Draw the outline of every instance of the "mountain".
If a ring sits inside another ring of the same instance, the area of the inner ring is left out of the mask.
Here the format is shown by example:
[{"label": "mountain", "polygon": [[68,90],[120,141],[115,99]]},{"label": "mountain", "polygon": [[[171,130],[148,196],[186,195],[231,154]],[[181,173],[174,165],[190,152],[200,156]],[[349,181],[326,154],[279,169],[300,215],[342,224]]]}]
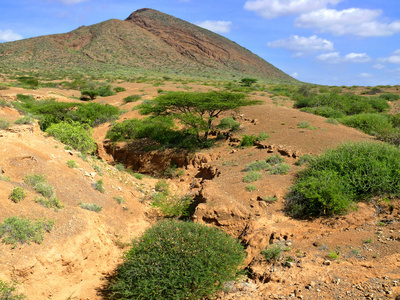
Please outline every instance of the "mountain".
[{"label": "mountain", "polygon": [[75,30],[68,33],[43,36],[12,42],[0,44],[0,70],[6,73],[10,70],[32,70],[60,75],[66,75],[72,73],[84,73],[94,75],[111,75],[124,76],[144,74],[162,74],[209,78],[231,79],[235,77],[255,77],[267,81],[294,82],[294,79],[253,53],[232,41],[217,34],[182,20],[155,10],[144,8],[133,13],[125,20],[114,19],[89,26],[82,26]]}]

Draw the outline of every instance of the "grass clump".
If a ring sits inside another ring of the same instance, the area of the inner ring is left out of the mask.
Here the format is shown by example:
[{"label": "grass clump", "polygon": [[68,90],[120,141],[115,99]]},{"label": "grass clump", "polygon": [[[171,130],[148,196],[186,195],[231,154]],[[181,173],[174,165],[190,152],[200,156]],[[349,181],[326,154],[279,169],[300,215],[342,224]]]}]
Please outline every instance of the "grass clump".
[{"label": "grass clump", "polygon": [[5,130],[11,127],[12,124],[11,123],[9,120],[2,118],[0,120],[0,130]]},{"label": "grass clump", "polygon": [[27,297],[26,296],[22,294],[16,293],[17,286],[16,282],[12,282],[8,283],[1,280],[0,281],[0,299],[5,300],[20,300],[27,299]]},{"label": "grass clump", "polygon": [[105,192],[105,188],[102,180],[101,178],[100,180],[96,181],[94,185],[95,190],[99,191],[99,192],[103,193]]},{"label": "grass clump", "polygon": [[78,205],[83,209],[90,210],[88,211],[93,211],[98,213],[102,211],[102,206],[99,205],[94,203],[87,203],[79,202]]},{"label": "grass clump", "polygon": [[245,190],[249,192],[256,191],[257,189],[257,187],[255,185],[251,184],[250,184],[246,186],[245,189]]},{"label": "grass clump", "polygon": [[268,165],[266,169],[268,174],[272,175],[276,175],[279,174],[284,175],[288,173],[290,169],[290,168],[289,164],[285,163],[283,157],[278,154],[277,154],[270,156],[266,161]]},{"label": "grass clump", "polygon": [[261,253],[268,262],[274,262],[280,259],[281,256],[283,252],[283,249],[278,244],[274,244],[261,251]]},{"label": "grass clump", "polygon": [[126,203],[125,202],[125,201],[123,197],[121,196],[117,196],[113,197],[114,199],[115,200],[116,200],[118,204]]},{"label": "grass clump", "polygon": [[4,221],[0,226],[0,237],[2,238],[2,242],[6,244],[11,244],[13,249],[19,244],[23,244],[25,243],[29,244],[33,242],[40,244],[43,240],[45,231],[50,232],[54,225],[54,221],[48,220],[37,220],[33,222],[28,219],[13,216],[6,219]]},{"label": "grass clump", "polygon": [[246,165],[245,167],[245,171],[260,171],[266,169],[268,167],[268,163],[264,160],[260,161],[255,161],[251,163]]},{"label": "grass clump", "polygon": [[44,175],[36,174],[29,174],[24,177],[24,182],[28,185],[32,187],[39,183],[43,183],[46,182],[45,176]]},{"label": "grass clump", "polygon": [[250,171],[244,176],[243,181],[249,183],[254,182],[262,178],[262,174],[256,171]]},{"label": "grass clump", "polygon": [[344,144],[335,149],[330,150],[310,161],[307,167],[301,172],[286,198],[287,211],[293,216],[302,218],[311,217],[328,216],[338,214],[343,214],[355,207],[356,202],[366,201],[373,197],[389,195],[394,196],[400,195],[400,148],[391,145],[369,142]]},{"label": "grass clump", "polygon": [[24,199],[26,197],[26,193],[24,189],[20,187],[15,187],[10,194],[9,197],[13,202],[17,203]]},{"label": "grass clump", "polygon": [[70,168],[76,168],[78,167],[77,163],[73,160],[68,160],[67,162],[67,166]]},{"label": "grass clump", "polygon": [[125,253],[123,264],[118,267],[116,278],[111,284],[111,293],[115,299],[200,299],[211,295],[222,288],[224,283],[237,277],[239,270],[239,266],[243,263],[245,256],[243,246],[235,239],[215,228],[191,222],[173,221],[161,221],[145,231],[143,235],[134,241],[130,250]]},{"label": "grass clump", "polygon": [[13,123],[16,124],[33,124],[34,122],[34,118],[30,116],[25,116],[23,117],[18,119]]},{"label": "grass clump", "polygon": [[64,208],[65,206],[60,200],[55,197],[48,198],[36,197],[35,198],[34,202],[38,203],[47,208],[54,208],[55,211],[60,210]]}]

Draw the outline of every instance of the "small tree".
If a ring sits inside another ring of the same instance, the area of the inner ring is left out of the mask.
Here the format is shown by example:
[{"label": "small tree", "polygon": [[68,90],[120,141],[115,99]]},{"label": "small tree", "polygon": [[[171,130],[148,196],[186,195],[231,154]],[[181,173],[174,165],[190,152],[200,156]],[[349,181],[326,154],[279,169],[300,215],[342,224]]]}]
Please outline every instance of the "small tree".
[{"label": "small tree", "polygon": [[242,79],[241,80],[241,84],[244,86],[250,87],[253,84],[257,82],[257,79],[251,78],[244,78]]},{"label": "small tree", "polygon": [[[214,127],[213,120],[223,112],[240,108],[240,107],[258,104],[262,101],[246,99],[246,95],[240,93],[222,92],[213,91],[211,92],[171,92],[167,94],[159,96],[152,101],[142,105],[141,114],[170,115],[177,119],[185,126],[196,134],[199,140],[206,141],[210,132]],[[204,132],[204,137],[200,137],[200,132]]]}]

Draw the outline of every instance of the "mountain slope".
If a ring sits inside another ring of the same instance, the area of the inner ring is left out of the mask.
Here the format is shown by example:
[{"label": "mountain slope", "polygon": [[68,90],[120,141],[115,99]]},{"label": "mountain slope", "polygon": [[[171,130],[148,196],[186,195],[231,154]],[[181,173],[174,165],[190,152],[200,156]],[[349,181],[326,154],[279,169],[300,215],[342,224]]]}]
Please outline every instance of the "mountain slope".
[{"label": "mountain slope", "polygon": [[286,74],[248,50],[229,40],[217,34],[169,15],[150,9],[142,9],[132,13],[125,21],[113,19],[90,26],[83,26],[68,33],[44,36],[0,44],[0,69],[4,72],[14,69],[46,71],[59,74],[83,72],[95,75],[100,74],[117,75],[154,74],[165,74],[209,78],[227,78],[251,76],[270,81],[283,81],[290,82],[295,80]]}]

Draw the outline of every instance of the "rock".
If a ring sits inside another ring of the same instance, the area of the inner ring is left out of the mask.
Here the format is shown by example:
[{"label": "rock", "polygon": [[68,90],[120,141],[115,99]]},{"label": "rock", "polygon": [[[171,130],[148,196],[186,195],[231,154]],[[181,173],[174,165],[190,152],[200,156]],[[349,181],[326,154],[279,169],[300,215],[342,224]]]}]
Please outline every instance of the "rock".
[{"label": "rock", "polygon": [[329,260],[327,260],[323,262],[323,266],[324,265],[328,266],[331,265],[331,261]]}]

